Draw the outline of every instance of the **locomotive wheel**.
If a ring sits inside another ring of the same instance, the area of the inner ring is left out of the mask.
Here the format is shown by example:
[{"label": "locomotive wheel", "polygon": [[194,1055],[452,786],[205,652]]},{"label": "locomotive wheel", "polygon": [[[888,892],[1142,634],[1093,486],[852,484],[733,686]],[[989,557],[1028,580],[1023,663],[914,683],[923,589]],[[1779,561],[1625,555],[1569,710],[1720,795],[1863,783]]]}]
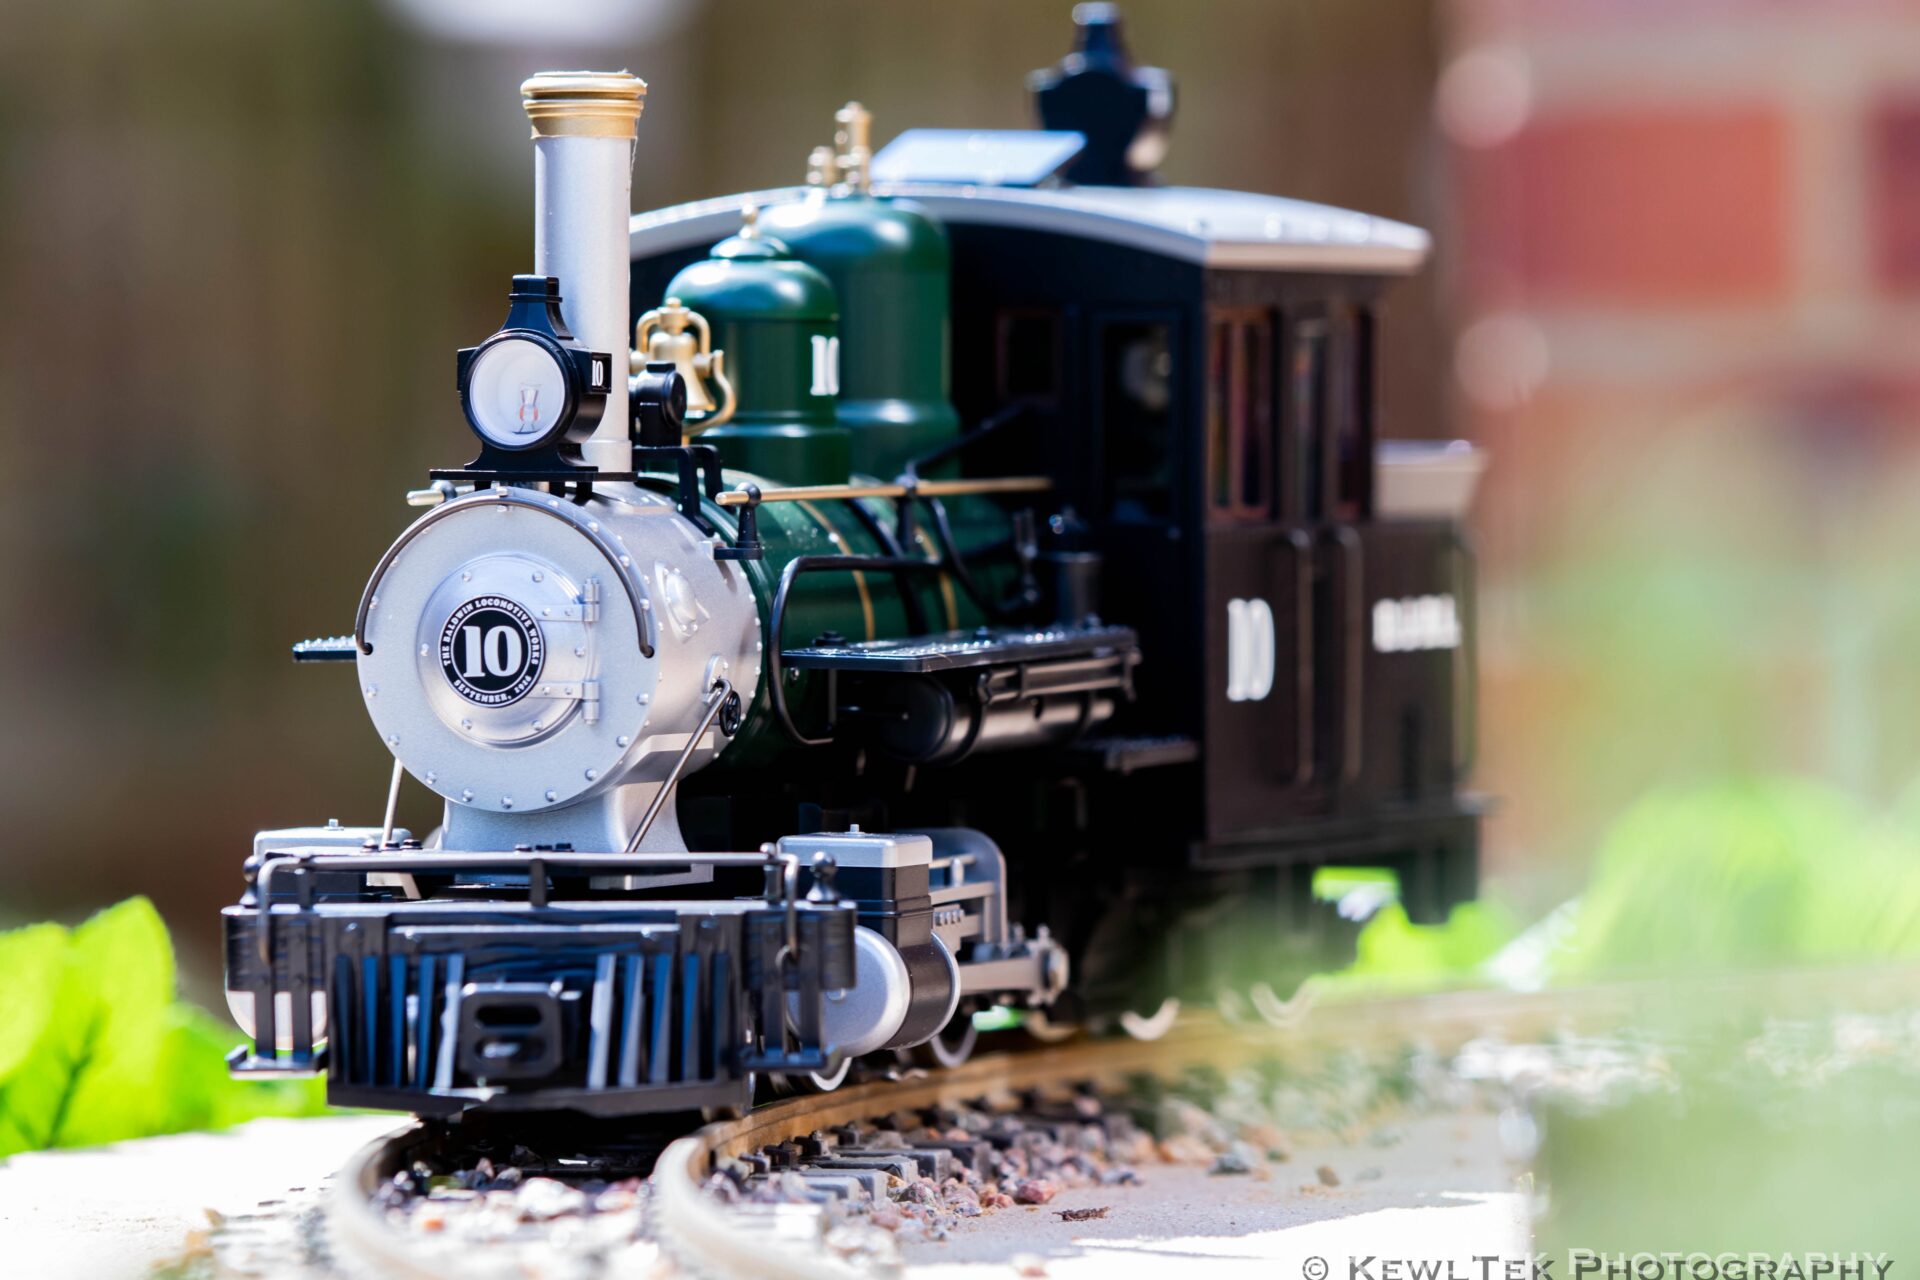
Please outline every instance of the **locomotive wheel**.
[{"label": "locomotive wheel", "polygon": [[1032,1038],[1044,1044],[1060,1043],[1072,1037],[1081,1030],[1079,1024],[1071,1022],[1053,1022],[1043,1010],[1024,1010],[1021,1020],[1021,1029]]},{"label": "locomotive wheel", "polygon": [[1244,1026],[1262,1020],[1251,998],[1250,993],[1244,994],[1234,987],[1223,985],[1216,989],[1213,996],[1214,1011],[1224,1022],[1234,1026]]},{"label": "locomotive wheel", "polygon": [[1179,1016],[1181,1003],[1178,997],[1168,995],[1153,1012],[1144,1014],[1131,1010],[1121,1013],[1117,1020],[1119,1027],[1131,1038],[1142,1041],[1153,1041],[1164,1037],[1173,1027]]},{"label": "locomotive wheel", "polygon": [[844,1057],[838,1068],[830,1072],[807,1072],[770,1074],[768,1078],[772,1095],[781,1098],[828,1093],[836,1090],[848,1079],[853,1063],[852,1057]]},{"label": "locomotive wheel", "polygon": [[1319,985],[1310,977],[1298,984],[1290,998],[1282,1000],[1269,982],[1253,983],[1247,993],[1247,1001],[1261,1020],[1274,1027],[1287,1028],[1296,1026],[1310,1013]]},{"label": "locomotive wheel", "polygon": [[949,1069],[959,1066],[969,1059],[977,1045],[979,1034],[970,1013],[962,1012],[951,1020],[931,1039],[907,1051],[907,1057],[915,1064],[932,1069]]},{"label": "locomotive wheel", "polygon": [[846,1081],[850,1073],[853,1062],[852,1057],[843,1057],[837,1069],[829,1073],[815,1072],[806,1072],[801,1078],[813,1092],[826,1093],[836,1090]]}]

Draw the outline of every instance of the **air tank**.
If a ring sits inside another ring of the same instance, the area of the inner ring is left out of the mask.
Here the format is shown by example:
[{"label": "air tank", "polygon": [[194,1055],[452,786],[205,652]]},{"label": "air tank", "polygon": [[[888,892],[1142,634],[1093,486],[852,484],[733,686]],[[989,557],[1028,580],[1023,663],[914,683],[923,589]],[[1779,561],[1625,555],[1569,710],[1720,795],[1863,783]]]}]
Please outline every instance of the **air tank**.
[{"label": "air tank", "polygon": [[909,201],[873,196],[868,187],[870,114],[854,102],[836,114],[838,154],[816,158],[810,178],[818,186],[806,199],[768,209],[762,221],[768,232],[785,242],[797,258],[819,269],[834,285],[840,304],[840,421],[850,430],[853,470],[882,478],[896,477],[909,460],[954,439],[960,424],[950,400],[949,312],[950,254],[945,234],[939,223]]},{"label": "air tank", "polygon": [[784,243],[760,231],[756,210],[747,209],[741,232],[715,246],[708,259],[686,267],[671,280],[667,296],[705,317],[717,348],[725,351],[736,403],[730,419],[698,435],[699,443],[717,446],[725,466],[790,485],[845,483],[850,475],[849,430],[837,422],[835,410],[840,346],[837,324],[838,308],[834,287],[823,273],[795,258]]}]

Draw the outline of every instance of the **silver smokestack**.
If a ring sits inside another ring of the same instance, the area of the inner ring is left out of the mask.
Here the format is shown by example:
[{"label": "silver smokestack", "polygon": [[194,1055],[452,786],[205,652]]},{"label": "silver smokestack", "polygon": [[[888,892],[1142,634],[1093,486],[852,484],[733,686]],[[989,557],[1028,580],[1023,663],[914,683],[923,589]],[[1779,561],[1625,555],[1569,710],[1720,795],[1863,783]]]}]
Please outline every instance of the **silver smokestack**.
[{"label": "silver smokestack", "polygon": [[602,470],[629,471],[629,227],[634,147],[646,84],[628,73],[544,72],[524,82],[521,91],[536,150],[536,209],[534,271],[559,279],[562,316],[580,346],[612,354],[614,377],[601,422],[583,448],[584,460]]}]

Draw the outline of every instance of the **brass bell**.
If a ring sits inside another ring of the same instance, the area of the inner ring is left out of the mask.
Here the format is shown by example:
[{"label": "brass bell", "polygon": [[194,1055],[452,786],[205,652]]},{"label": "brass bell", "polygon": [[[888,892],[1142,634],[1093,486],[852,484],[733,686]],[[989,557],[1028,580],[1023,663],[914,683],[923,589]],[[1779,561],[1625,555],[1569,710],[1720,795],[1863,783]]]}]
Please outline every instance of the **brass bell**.
[{"label": "brass bell", "polygon": [[684,380],[687,391],[687,435],[727,422],[737,408],[734,389],[725,372],[724,352],[712,349],[710,327],[706,319],[671,296],[661,306],[642,315],[636,324],[634,363],[671,361]]}]

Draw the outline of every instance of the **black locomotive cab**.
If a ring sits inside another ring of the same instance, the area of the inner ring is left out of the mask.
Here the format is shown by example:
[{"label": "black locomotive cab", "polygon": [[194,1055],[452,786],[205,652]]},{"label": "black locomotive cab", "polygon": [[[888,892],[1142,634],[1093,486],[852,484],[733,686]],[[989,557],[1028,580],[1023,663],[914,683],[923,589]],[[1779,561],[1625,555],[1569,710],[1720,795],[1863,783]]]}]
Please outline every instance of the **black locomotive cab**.
[{"label": "black locomotive cab", "polygon": [[928,200],[948,222],[955,249],[955,365],[988,376],[956,379],[962,416],[979,421],[1023,404],[1030,425],[973,461],[985,471],[1042,461],[1086,520],[1105,559],[1102,610],[1138,630],[1145,659],[1137,675],[1138,699],[1117,730],[1136,739],[1190,738],[1198,747],[1187,821],[1175,832],[1195,863],[1224,870],[1368,863],[1398,870],[1410,912],[1432,920],[1475,891],[1477,806],[1459,793],[1472,757],[1472,559],[1453,508],[1410,509],[1379,491],[1375,346],[1383,293],[1424,256],[1424,236],[1410,228],[1287,200],[1211,191],[1101,189],[1019,194],[1019,212],[1044,199],[1059,206],[1051,226],[988,209],[987,199]]}]

